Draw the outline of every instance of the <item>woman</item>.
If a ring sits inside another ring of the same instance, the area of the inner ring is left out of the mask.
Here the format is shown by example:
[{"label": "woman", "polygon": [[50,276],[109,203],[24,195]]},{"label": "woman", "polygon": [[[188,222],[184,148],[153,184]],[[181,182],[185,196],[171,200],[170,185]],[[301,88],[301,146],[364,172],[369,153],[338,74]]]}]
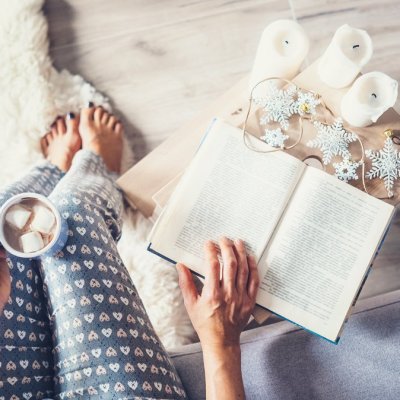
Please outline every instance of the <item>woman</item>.
[{"label": "woman", "polygon": [[[0,320],[0,398],[9,399],[75,398],[124,399],[141,398],[164,399],[178,399],[186,397],[183,386],[169,357],[155,333],[140,299],[118,254],[116,244],[121,234],[122,196],[115,183],[120,168],[123,128],[114,116],[90,103],[77,117],[72,112],[65,118],[58,118],[41,143],[47,162],[31,171],[25,178],[6,189],[0,197],[0,205],[15,194],[29,191],[44,194],[56,205],[69,227],[68,240],[63,250],[51,257],[43,257],[40,262],[10,257],[6,260],[4,252],[0,252],[0,307],[3,311]],[[254,306],[258,282],[257,269],[253,258],[248,256],[242,241],[232,242],[224,237],[219,244],[224,265],[222,281],[216,246],[211,242],[206,244],[205,252],[209,269],[202,293],[198,294],[189,270],[183,264],[178,264],[179,278],[186,306],[203,347],[208,399],[228,399],[245,398],[241,376],[239,338]]]}]

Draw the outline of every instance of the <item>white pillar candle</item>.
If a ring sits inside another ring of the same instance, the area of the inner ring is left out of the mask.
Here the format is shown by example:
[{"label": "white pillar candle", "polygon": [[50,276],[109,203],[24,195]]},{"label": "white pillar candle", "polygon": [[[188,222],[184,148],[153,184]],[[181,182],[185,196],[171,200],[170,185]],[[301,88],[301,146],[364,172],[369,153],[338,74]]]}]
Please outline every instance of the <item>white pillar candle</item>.
[{"label": "white pillar candle", "polygon": [[356,127],[364,127],[376,122],[381,115],[389,108],[394,106],[398,95],[398,82],[382,72],[371,72],[359,77],[354,83],[350,89],[343,98],[341,104],[341,115],[348,123]]},{"label": "white pillar candle", "polygon": [[361,68],[369,62],[373,52],[373,48],[371,39],[367,32],[363,30],[353,28],[346,24],[337,29],[329,45],[319,62],[318,68],[318,72],[321,80],[329,86],[333,88],[342,88],[350,85],[360,72]]},{"label": "white pillar candle", "polygon": [[309,40],[303,28],[297,22],[290,20],[277,20],[266,27],[261,37],[252,70],[249,83],[251,92],[255,85],[264,79],[275,77],[291,79],[297,74],[301,65],[308,53],[309,47]]}]

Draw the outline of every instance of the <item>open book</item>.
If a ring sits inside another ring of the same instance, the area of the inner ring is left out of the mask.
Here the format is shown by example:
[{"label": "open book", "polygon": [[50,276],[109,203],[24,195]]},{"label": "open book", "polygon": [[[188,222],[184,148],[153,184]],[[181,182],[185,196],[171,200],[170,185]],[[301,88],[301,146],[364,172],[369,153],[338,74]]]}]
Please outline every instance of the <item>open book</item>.
[{"label": "open book", "polygon": [[[308,166],[296,158],[281,151],[263,153],[251,151],[244,145],[241,130],[216,119],[151,233],[149,250],[174,263],[179,261],[190,267],[193,272],[204,276],[203,244],[207,239],[216,241],[222,236],[244,240],[248,249],[256,257],[261,281],[257,297],[257,304],[333,342],[338,342],[342,327],[391,220],[394,212],[394,207],[355,188],[320,170]],[[260,141],[258,147],[268,150],[268,146]]]}]

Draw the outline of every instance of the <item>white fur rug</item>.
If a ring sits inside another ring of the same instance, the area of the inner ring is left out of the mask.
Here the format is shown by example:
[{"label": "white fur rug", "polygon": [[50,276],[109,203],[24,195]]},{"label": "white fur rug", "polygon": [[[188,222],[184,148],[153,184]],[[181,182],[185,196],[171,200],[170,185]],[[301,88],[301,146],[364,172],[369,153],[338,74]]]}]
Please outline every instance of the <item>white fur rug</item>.
[{"label": "white fur rug", "polygon": [[[44,0],[0,0],[0,131],[2,146],[0,146],[0,188],[13,181],[42,159],[39,149],[39,139],[47,130],[56,117],[71,111],[77,111],[90,100],[109,108],[108,100],[79,76],[75,76],[64,70],[59,72],[54,69],[48,53],[47,22],[41,11]],[[195,336],[182,302],[175,269],[146,251],[146,236],[150,228],[150,223],[141,216],[131,210],[127,210],[123,230],[123,234],[119,247],[123,259],[131,274],[157,332],[164,344],[168,348],[191,342]],[[133,163],[129,146],[125,146],[123,165],[125,169]]]}]

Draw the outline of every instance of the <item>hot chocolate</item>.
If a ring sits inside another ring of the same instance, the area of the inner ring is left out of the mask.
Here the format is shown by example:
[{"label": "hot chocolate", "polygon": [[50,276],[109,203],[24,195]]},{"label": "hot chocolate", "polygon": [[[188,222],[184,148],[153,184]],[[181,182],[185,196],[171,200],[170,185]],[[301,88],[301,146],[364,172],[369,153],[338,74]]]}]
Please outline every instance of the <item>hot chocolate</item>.
[{"label": "hot chocolate", "polygon": [[54,236],[56,228],[56,217],[50,208],[40,200],[35,198],[24,198],[17,204],[12,205],[5,213],[4,237],[8,244],[17,251],[25,253],[33,253],[43,249],[51,242]]}]

